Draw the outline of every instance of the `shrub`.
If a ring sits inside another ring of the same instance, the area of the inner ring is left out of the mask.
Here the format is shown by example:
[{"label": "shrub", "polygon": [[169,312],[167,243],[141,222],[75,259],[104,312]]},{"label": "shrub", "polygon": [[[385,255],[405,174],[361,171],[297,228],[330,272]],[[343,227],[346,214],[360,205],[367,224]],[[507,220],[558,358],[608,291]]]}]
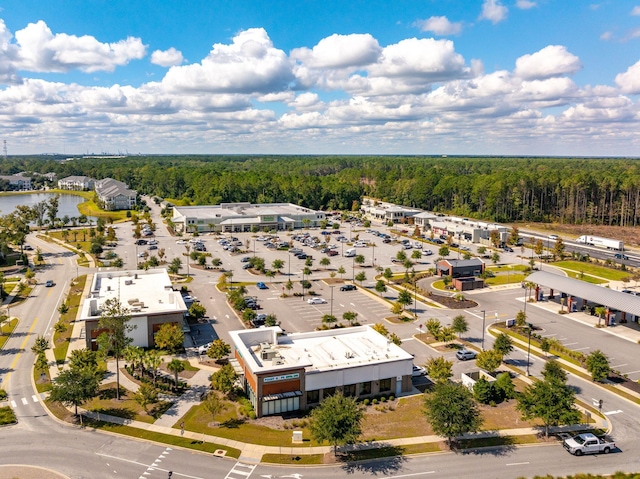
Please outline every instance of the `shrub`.
[{"label": "shrub", "polygon": [[372,401],[373,406],[374,405],[378,404],[378,401],[375,397]]},{"label": "shrub", "polygon": [[368,406],[370,404],[370,400],[367,398],[363,400],[363,404],[366,406]]}]

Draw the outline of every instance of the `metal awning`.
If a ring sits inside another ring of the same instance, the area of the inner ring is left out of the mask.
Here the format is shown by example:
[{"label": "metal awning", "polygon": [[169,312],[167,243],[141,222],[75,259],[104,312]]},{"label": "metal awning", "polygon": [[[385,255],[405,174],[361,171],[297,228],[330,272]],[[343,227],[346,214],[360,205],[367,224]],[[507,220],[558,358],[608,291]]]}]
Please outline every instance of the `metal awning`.
[{"label": "metal awning", "polygon": [[579,280],[543,271],[538,271],[528,276],[526,280],[551,289],[555,291],[562,292],[617,310],[632,314],[636,316],[640,316],[640,297],[637,296]]},{"label": "metal awning", "polygon": [[295,390],[297,391],[292,391],[276,394],[268,395],[263,397],[263,401],[271,401],[288,398],[294,397],[298,397],[302,396],[302,392],[299,390]]}]

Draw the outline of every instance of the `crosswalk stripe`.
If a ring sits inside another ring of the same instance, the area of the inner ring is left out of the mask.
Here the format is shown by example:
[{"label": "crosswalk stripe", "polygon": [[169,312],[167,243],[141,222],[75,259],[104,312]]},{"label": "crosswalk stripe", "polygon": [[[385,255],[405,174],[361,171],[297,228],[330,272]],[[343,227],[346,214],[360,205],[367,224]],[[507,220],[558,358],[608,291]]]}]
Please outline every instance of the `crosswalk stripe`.
[{"label": "crosswalk stripe", "polygon": [[23,405],[27,405],[28,403],[27,399],[23,397],[22,399],[21,397],[21,400],[23,404]]},{"label": "crosswalk stripe", "polygon": [[33,402],[37,403],[38,401],[39,403],[39,400],[37,396],[36,395],[32,395]]}]

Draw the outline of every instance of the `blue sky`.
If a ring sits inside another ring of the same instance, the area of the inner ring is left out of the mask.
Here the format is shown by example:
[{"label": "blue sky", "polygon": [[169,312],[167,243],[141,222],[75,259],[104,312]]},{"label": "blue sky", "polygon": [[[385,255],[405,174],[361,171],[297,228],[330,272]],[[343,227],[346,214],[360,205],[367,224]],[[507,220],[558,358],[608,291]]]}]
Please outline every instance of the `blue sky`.
[{"label": "blue sky", "polygon": [[148,153],[419,154],[640,156],[640,1],[522,0],[269,1],[161,0],[37,0],[0,1],[0,129],[10,154],[112,152]]}]

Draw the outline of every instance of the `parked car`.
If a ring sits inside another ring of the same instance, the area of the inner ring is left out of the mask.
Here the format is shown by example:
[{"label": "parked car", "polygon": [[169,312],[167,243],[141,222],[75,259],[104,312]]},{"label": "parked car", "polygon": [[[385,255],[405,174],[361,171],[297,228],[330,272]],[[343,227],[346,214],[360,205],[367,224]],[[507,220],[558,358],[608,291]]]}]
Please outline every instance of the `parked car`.
[{"label": "parked car", "polygon": [[306,301],[310,304],[324,304],[328,302],[323,298],[317,297],[313,297],[309,299]]},{"label": "parked car", "polygon": [[511,253],[515,251],[510,247],[508,246],[504,246],[503,251],[507,252],[511,252]]},{"label": "parked car", "polygon": [[198,354],[201,355],[205,355],[211,346],[212,344],[210,341],[209,343],[202,345],[198,347]]},{"label": "parked car", "polygon": [[464,361],[474,359],[476,358],[477,354],[475,351],[465,349],[461,349],[456,352],[456,357],[460,360]]},{"label": "parked car", "polygon": [[158,243],[158,241],[156,240],[151,240],[147,243],[150,245],[157,245]]},{"label": "parked car", "polygon": [[33,247],[31,245],[25,244],[23,248],[24,248],[24,250],[28,251],[32,251],[33,249]]},{"label": "parked car", "polygon": [[149,245],[147,249],[150,250],[157,250],[158,248],[158,246],[156,245]]},{"label": "parked car", "polygon": [[256,286],[258,287],[256,288],[263,290],[268,289],[268,288],[264,282],[257,282]]},{"label": "parked car", "polygon": [[412,376],[414,377],[418,377],[426,375],[426,371],[423,367],[415,365],[413,365],[412,372]]},{"label": "parked car", "polygon": [[404,263],[404,261],[395,257],[391,259],[392,263]]},{"label": "parked car", "polygon": [[340,287],[340,291],[352,291],[357,289],[358,288],[354,285],[352,284],[348,284]]},{"label": "parked car", "polygon": [[175,244],[183,245],[187,244],[187,241],[185,240],[179,240],[175,242],[177,243]]},{"label": "parked car", "polygon": [[148,244],[148,241],[143,239],[139,239],[134,243],[137,245],[144,245]]},{"label": "parked car", "polygon": [[250,263],[245,263],[242,267],[243,270],[246,270],[251,268],[252,267]]},{"label": "parked car", "polygon": [[332,250],[329,250],[326,254],[329,256],[337,256],[339,254],[338,251],[334,250],[330,249]]}]

